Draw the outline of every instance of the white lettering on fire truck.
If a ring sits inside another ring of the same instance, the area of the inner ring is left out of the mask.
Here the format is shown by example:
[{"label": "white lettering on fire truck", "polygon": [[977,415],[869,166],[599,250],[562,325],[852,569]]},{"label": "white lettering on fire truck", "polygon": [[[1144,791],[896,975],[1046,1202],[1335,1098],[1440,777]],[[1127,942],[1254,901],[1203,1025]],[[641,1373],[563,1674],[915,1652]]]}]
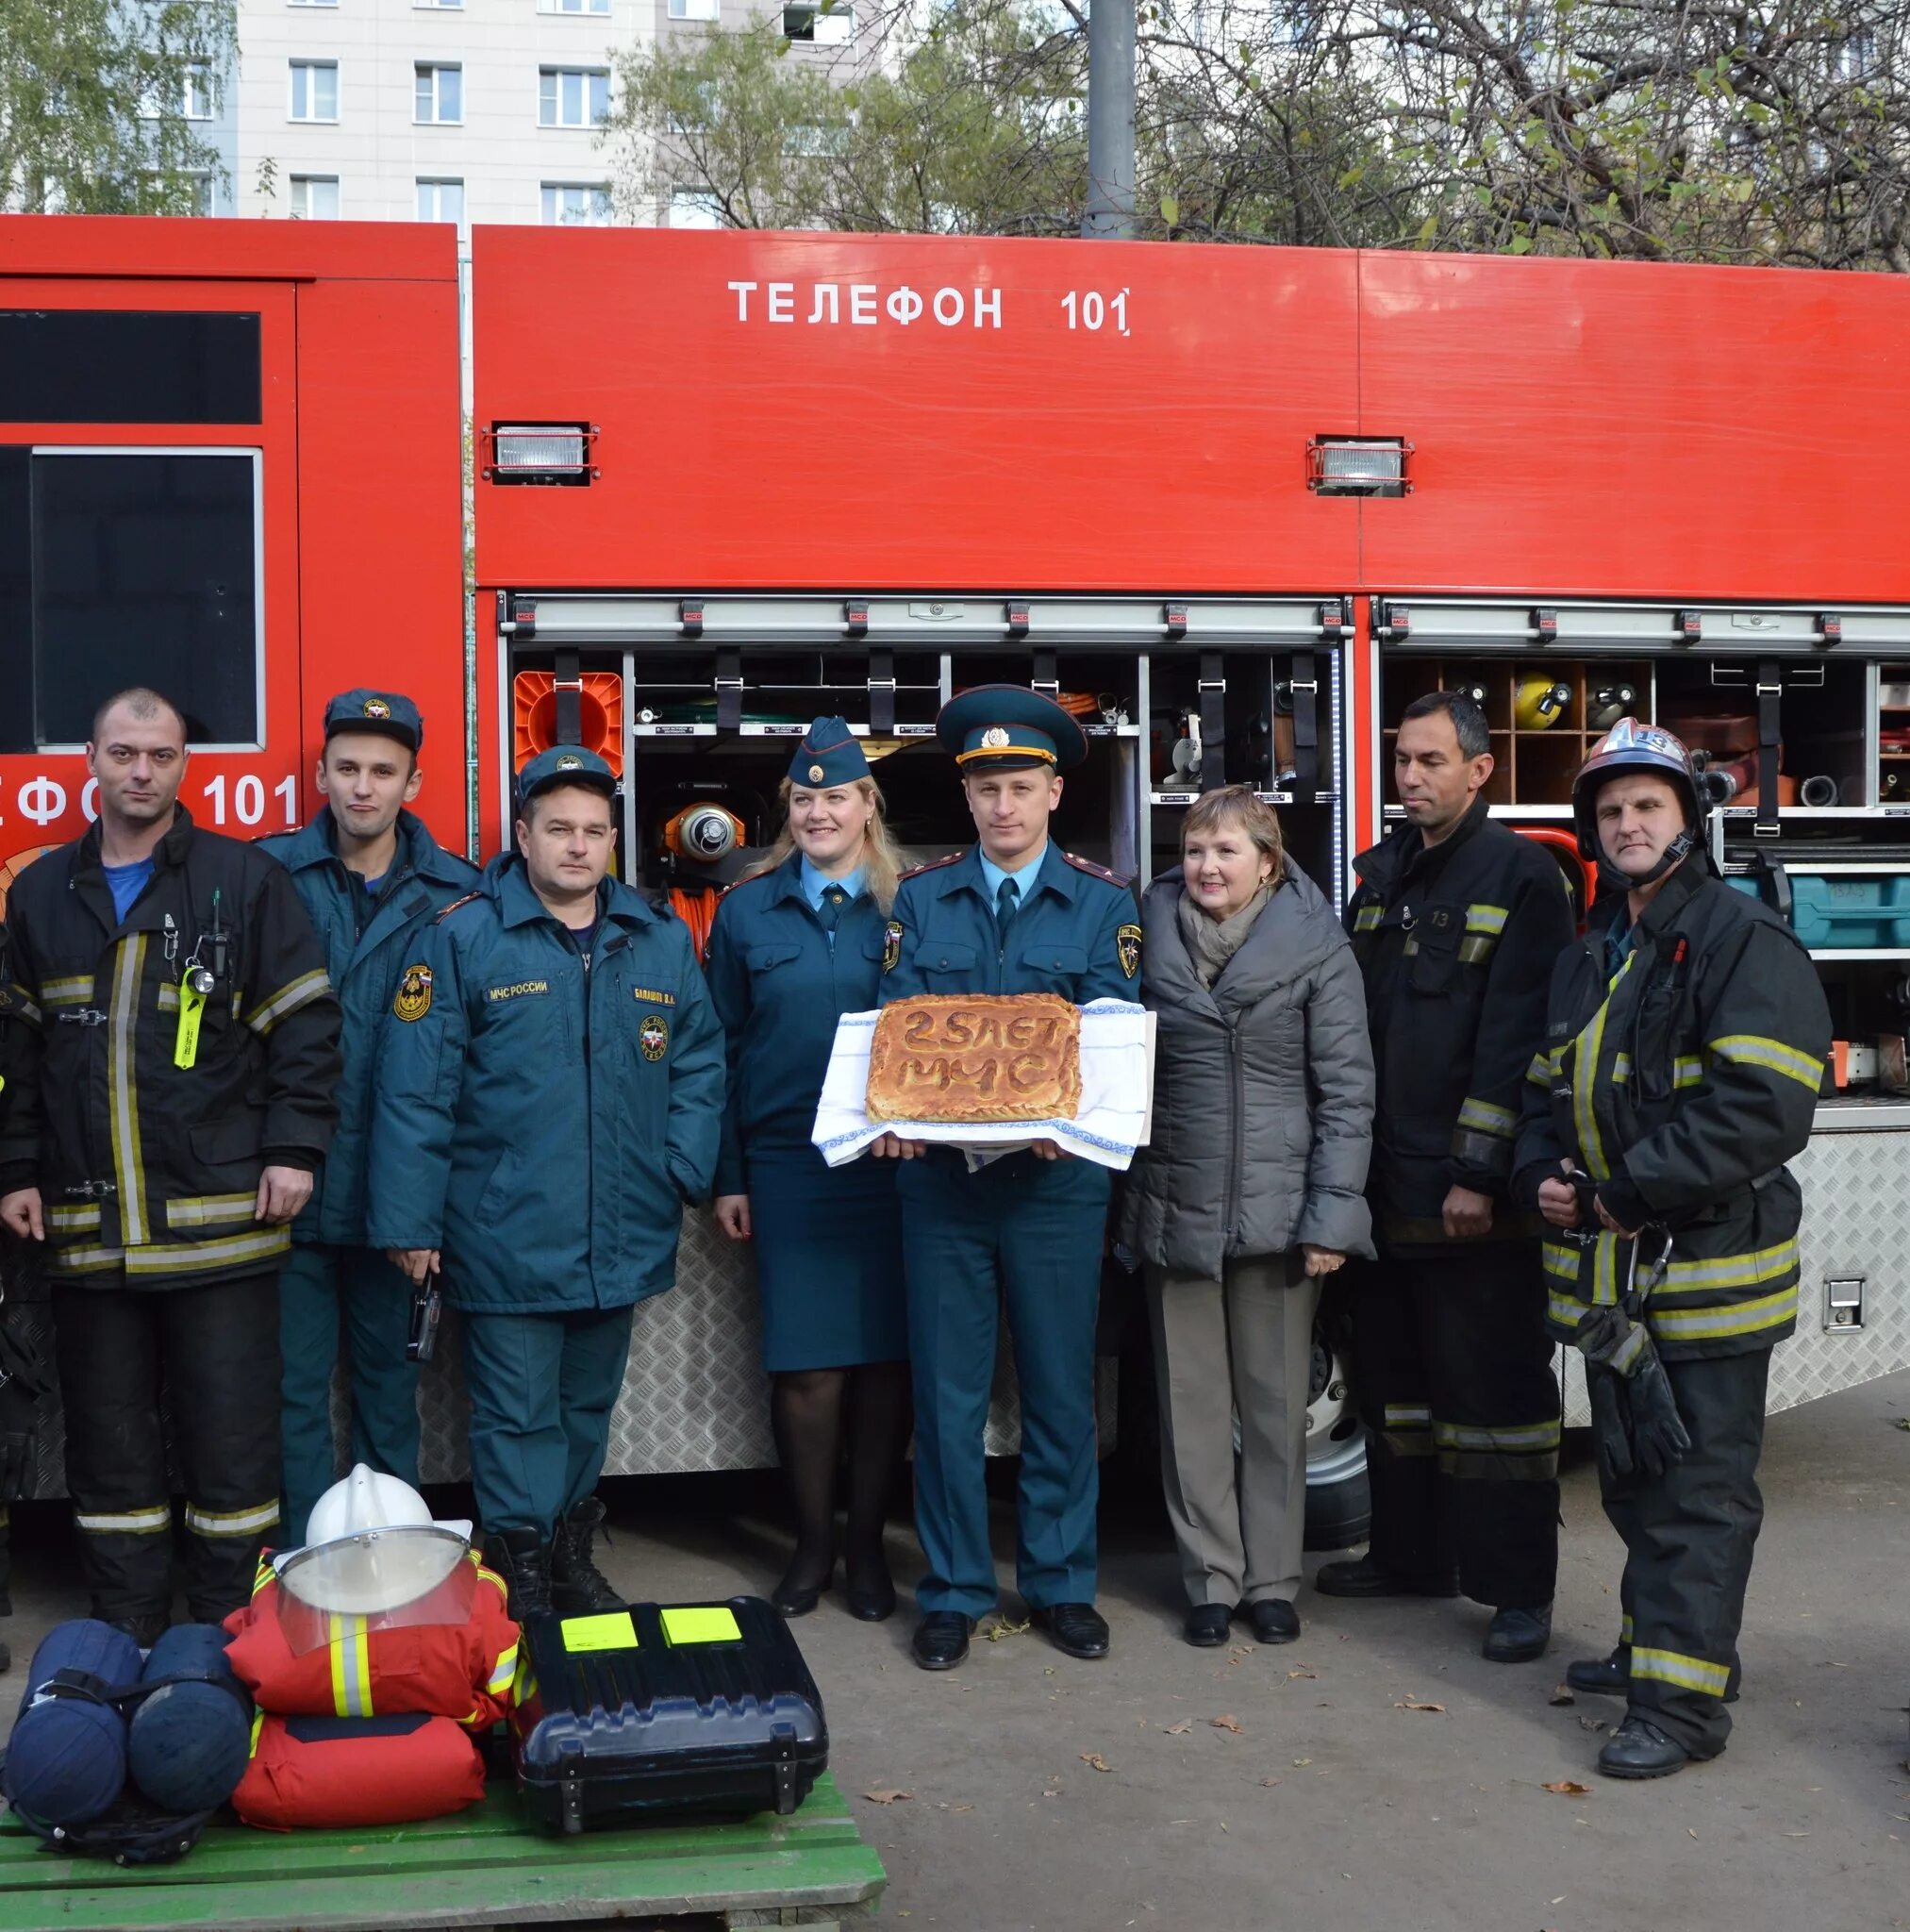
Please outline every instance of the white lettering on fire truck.
[{"label": "white lettering on fire truck", "polygon": [[[811,285],[807,325],[838,325],[846,305],[850,325],[876,326],[886,318],[898,326],[908,327],[929,313],[943,327],[955,327],[971,317],[975,329],[1003,327],[1002,290],[943,287],[928,297],[905,283],[885,294],[877,284],[849,284],[845,304],[842,285],[826,282]],[[737,302],[736,320],[746,324],[752,320],[751,297],[760,291],[765,299],[755,318],[780,325],[796,322],[799,284],[734,279],[725,285]],[[1124,328],[1125,293],[1113,304]],[[1101,296],[1095,296],[1095,327],[1099,327],[1104,312]]]}]

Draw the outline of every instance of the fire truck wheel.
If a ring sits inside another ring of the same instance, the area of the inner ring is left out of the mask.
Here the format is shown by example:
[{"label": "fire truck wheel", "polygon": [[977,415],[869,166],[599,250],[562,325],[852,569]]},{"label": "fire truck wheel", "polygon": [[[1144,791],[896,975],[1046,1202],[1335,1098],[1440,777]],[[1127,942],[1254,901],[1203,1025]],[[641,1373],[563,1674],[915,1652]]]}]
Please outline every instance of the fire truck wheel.
[{"label": "fire truck wheel", "polygon": [[1310,1550],[1340,1550],[1365,1541],[1370,1525],[1370,1500],[1364,1431],[1354,1412],[1344,1369],[1325,1342],[1316,1338],[1310,1381],[1307,1424],[1306,1517],[1304,1545]]}]

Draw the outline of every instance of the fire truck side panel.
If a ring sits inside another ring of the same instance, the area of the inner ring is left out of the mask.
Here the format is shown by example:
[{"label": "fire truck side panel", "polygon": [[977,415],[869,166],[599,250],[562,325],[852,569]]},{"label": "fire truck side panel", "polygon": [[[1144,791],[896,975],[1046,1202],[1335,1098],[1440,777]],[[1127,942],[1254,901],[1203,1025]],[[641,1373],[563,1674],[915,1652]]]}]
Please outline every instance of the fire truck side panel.
[{"label": "fire truck side panel", "polygon": [[1305,487],[1307,438],[1356,430],[1354,255],[918,237],[478,227],[473,239],[476,425],[573,422],[601,427],[588,490],[481,489],[477,575],[489,585],[983,591],[1304,590],[1350,582],[1356,564],[1357,505],[1319,499]]},{"label": "fire truck side panel", "polygon": [[1360,417],[1366,431],[1412,441],[1411,495],[1363,503],[1362,586],[1396,594],[1451,591],[1772,600],[1902,601],[1907,588],[1902,534],[1910,516],[1910,480],[1893,427],[1910,417],[1909,300],[1896,277],[1654,265],[1371,253],[1360,257]]}]

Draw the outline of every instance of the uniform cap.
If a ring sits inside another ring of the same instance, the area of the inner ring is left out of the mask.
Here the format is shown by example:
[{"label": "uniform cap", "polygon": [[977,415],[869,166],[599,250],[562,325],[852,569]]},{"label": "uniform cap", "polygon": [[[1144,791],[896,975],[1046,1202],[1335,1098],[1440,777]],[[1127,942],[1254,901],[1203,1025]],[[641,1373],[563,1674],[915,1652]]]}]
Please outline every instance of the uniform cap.
[{"label": "uniform cap", "polygon": [[1022,685],[985,685],[960,692],[940,709],[935,725],[938,743],[955,757],[964,772],[1005,771],[1040,767],[1065,771],[1079,765],[1087,757],[1087,740],[1078,724],[1060,705]]},{"label": "uniform cap", "polygon": [[518,775],[518,797],[520,812],[538,792],[561,785],[580,785],[602,791],[606,796],[615,796],[616,777],[607,762],[599,754],[577,745],[558,744],[537,755],[521,769]]},{"label": "uniform cap", "polygon": [[846,721],[839,717],[819,717],[814,720],[792,757],[788,775],[791,785],[806,788],[830,788],[846,786],[872,774],[861,743],[854,737]]},{"label": "uniform cap", "polygon": [[325,707],[324,728],[325,741],[344,732],[370,732],[392,738],[416,754],[422,747],[424,729],[422,716],[414,701],[401,693],[360,688],[334,696]]}]

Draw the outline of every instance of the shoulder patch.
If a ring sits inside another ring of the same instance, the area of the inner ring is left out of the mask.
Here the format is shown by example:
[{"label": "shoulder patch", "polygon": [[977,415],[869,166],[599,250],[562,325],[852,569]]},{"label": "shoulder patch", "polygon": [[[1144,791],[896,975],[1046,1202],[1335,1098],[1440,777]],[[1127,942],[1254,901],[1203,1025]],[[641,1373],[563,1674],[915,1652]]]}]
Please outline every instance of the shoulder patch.
[{"label": "shoulder patch", "polygon": [[900,875],[905,879],[912,878],[955,863],[966,856],[966,848],[947,855],[941,858],[909,869]]},{"label": "shoulder patch", "polygon": [[458,909],[482,896],[481,892],[471,892],[452,901],[437,916],[437,923],[441,924]]},{"label": "shoulder patch", "polygon": [[1123,890],[1127,889],[1130,883],[1128,878],[1071,852],[1064,852],[1062,856],[1066,863],[1076,870]]}]

